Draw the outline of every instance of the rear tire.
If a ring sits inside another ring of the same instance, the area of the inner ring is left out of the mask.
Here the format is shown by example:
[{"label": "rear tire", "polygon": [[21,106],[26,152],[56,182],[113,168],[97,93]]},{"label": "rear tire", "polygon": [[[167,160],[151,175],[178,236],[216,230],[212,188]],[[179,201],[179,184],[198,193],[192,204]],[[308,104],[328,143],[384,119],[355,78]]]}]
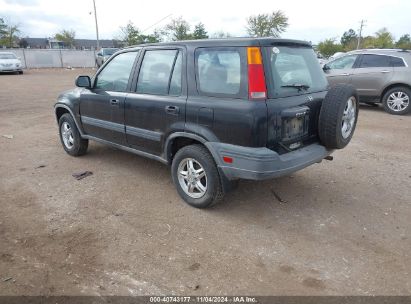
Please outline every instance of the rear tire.
[{"label": "rear tire", "polygon": [[59,122],[59,129],[60,139],[64,149],[69,155],[74,156],[79,156],[83,155],[87,152],[88,144],[88,140],[82,138],[78,130],[73,118],[70,114],[66,113],[60,117]]},{"label": "rear tire", "polygon": [[320,139],[323,145],[330,149],[342,149],[349,143],[354,133],[357,121],[359,107],[358,96],[354,87],[350,85],[337,85],[330,89],[323,101],[322,106],[320,111],[318,128]]},{"label": "rear tire", "polygon": [[224,194],[220,178],[217,167],[213,158],[206,148],[201,145],[190,145],[182,148],[177,152],[173,160],[171,168],[172,178],[177,191],[183,200],[188,204],[197,208],[206,208],[215,204],[223,198]]},{"label": "rear tire", "polygon": [[395,87],[387,91],[384,95],[382,99],[383,106],[385,111],[391,114],[396,115],[405,115],[411,111],[411,104],[410,106],[411,98],[411,90],[406,87],[402,87],[398,86],[400,87]]}]

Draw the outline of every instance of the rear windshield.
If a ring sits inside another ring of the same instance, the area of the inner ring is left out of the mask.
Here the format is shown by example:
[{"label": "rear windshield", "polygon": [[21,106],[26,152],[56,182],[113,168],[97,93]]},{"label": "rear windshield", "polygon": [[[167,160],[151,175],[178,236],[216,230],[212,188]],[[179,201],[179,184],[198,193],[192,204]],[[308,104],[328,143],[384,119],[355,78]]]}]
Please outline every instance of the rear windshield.
[{"label": "rear windshield", "polygon": [[16,59],[17,57],[13,54],[9,54],[5,53],[7,54],[1,54],[0,52],[0,59]]},{"label": "rear windshield", "polygon": [[275,46],[275,47],[265,47],[265,55],[269,62],[268,68],[266,71],[268,77],[269,97],[273,98],[298,95],[326,90],[328,83],[321,68],[316,55],[312,48],[301,46]]}]

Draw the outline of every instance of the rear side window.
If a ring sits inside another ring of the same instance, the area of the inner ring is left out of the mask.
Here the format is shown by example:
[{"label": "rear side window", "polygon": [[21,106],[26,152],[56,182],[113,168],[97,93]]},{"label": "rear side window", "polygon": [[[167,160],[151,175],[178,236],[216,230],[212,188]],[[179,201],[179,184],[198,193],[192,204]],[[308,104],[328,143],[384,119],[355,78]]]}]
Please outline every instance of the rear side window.
[{"label": "rear side window", "polygon": [[240,49],[236,48],[203,48],[196,51],[196,68],[197,88],[200,94],[208,96],[218,96],[239,97],[241,94],[244,87],[244,80],[243,71],[245,63],[244,60],[244,55]]},{"label": "rear side window", "polygon": [[362,56],[361,62],[359,68],[363,68],[382,67],[391,67],[390,58],[389,56],[380,55],[366,54]]},{"label": "rear side window", "polygon": [[[137,93],[157,95],[168,95],[169,93],[173,95],[179,95],[181,92],[181,65],[182,63],[181,56],[177,50],[149,50],[145,52],[137,83]],[[174,68],[175,73],[172,72]]]},{"label": "rear side window", "polygon": [[390,57],[391,61],[391,66],[396,67],[405,67],[405,64],[403,59],[398,57]]}]

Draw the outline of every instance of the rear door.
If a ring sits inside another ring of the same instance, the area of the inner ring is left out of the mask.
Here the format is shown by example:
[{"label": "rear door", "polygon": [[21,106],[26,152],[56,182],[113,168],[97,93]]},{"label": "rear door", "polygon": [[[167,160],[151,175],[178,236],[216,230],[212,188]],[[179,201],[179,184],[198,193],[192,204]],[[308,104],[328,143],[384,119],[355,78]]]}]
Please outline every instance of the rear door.
[{"label": "rear door", "polygon": [[146,48],[142,57],[138,74],[136,73],[133,85],[132,92],[127,96],[125,108],[125,125],[127,142],[131,147],[156,155],[160,155],[163,150],[164,139],[173,131],[180,131],[184,130],[185,117],[185,108],[187,97],[187,93],[185,75],[186,64],[185,49],[177,47],[171,48],[160,48]]},{"label": "rear door", "polygon": [[359,55],[348,55],[343,57],[342,57],[328,63],[325,65],[330,69],[326,69],[325,72],[328,81],[331,86],[334,86],[338,84],[349,84],[351,81],[351,77],[353,73],[355,64]]},{"label": "rear door", "polygon": [[318,141],[318,119],[322,101],[325,96],[328,84],[323,72],[318,62],[315,54],[312,48],[306,45],[279,45],[277,46],[264,48],[264,62],[268,93],[267,107],[268,115],[268,130],[267,147],[281,154],[294,150]]},{"label": "rear door", "polygon": [[92,136],[115,143],[125,145],[124,112],[124,103],[129,86],[131,72],[138,53],[136,50],[124,53],[120,53],[115,57],[95,76],[93,88],[83,90],[80,99],[80,109],[81,119],[85,133]]},{"label": "rear door", "polygon": [[357,89],[358,94],[362,97],[362,100],[367,99],[371,99],[375,98],[379,96],[381,91],[391,79],[393,75],[393,68],[391,63],[390,56],[373,54],[365,54],[361,55],[358,66],[354,71],[351,82],[353,86]]}]

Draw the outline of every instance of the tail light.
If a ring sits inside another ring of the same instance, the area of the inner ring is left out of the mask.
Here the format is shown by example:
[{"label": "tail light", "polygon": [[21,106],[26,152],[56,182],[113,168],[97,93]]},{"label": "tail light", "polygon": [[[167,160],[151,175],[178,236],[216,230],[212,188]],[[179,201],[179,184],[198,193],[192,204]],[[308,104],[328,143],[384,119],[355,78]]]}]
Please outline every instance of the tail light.
[{"label": "tail light", "polygon": [[267,95],[266,85],[265,81],[264,70],[260,48],[258,47],[249,47],[247,49],[248,71],[248,81],[249,95],[249,99],[256,100],[266,99]]}]

